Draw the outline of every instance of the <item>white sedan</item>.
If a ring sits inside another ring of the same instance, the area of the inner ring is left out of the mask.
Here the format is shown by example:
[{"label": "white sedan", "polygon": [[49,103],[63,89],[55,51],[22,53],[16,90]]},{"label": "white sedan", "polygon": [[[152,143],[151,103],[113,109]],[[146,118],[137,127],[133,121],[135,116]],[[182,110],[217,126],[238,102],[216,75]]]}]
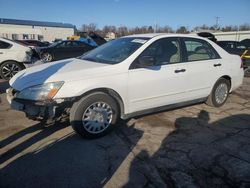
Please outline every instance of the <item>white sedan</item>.
[{"label": "white sedan", "polygon": [[241,85],[243,80],[243,69],[240,57],[229,54],[213,42],[196,36],[171,34],[142,34],[123,37],[109,42],[78,58],[63,60],[30,68],[19,73],[10,80],[10,88],[7,92],[8,99],[13,109],[24,111],[28,117],[35,119],[42,119],[51,120],[60,117],[62,113],[69,113],[70,121],[75,131],[85,138],[90,138],[103,136],[113,128],[119,118],[125,119],[134,116],[166,109],[203,102],[215,107],[221,107],[226,101],[229,93]]},{"label": "white sedan", "polygon": [[3,38],[0,37],[0,77],[3,79],[8,80],[12,77],[18,72],[26,67],[25,64],[30,64],[31,62],[33,52],[30,48],[23,45],[15,42],[11,40]]}]

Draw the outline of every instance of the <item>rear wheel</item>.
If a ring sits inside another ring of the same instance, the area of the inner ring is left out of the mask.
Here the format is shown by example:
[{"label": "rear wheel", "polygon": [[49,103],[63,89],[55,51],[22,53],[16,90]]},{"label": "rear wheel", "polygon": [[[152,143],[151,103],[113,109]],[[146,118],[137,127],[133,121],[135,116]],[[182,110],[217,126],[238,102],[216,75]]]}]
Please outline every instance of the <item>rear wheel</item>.
[{"label": "rear wheel", "polygon": [[45,62],[50,62],[54,59],[53,58],[52,54],[48,53],[43,53],[41,57],[41,59]]},{"label": "rear wheel", "polygon": [[14,75],[23,69],[23,68],[18,62],[12,61],[7,61],[3,63],[2,63],[0,67],[0,74],[1,78],[7,80],[11,79]]},{"label": "rear wheel", "polygon": [[250,67],[249,67],[245,69],[244,73],[245,77],[250,77]]},{"label": "rear wheel", "polygon": [[215,84],[212,91],[207,100],[206,103],[207,104],[211,106],[218,107],[222,106],[226,101],[228,97],[230,88],[230,83],[227,79],[223,78],[220,78]]},{"label": "rear wheel", "polygon": [[99,92],[94,93],[84,97],[80,100],[74,104],[70,112],[70,121],[73,128],[78,134],[85,138],[97,138],[105,135],[111,130],[112,130],[119,116],[118,107],[116,101],[111,97],[105,93]]}]

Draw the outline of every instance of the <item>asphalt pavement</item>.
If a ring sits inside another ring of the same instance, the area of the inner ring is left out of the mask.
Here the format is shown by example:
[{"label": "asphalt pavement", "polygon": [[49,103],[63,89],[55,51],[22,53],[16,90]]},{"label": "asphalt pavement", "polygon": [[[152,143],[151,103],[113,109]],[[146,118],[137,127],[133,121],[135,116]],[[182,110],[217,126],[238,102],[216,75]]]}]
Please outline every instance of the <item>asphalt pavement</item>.
[{"label": "asphalt pavement", "polygon": [[0,110],[0,188],[11,187],[33,188],[40,187],[94,187],[203,187],[207,188],[216,187],[250,187],[250,78],[244,78],[244,85],[231,94],[226,104],[220,108],[213,108],[203,104],[199,104],[177,109],[134,118],[127,121],[120,121],[114,132],[102,138],[93,140],[85,140],[74,133],[68,121],[60,122],[45,128],[38,122],[27,119],[23,113],[11,110],[6,100],[4,90],[9,87],[7,82],[0,81],[0,95],[1,99]]}]

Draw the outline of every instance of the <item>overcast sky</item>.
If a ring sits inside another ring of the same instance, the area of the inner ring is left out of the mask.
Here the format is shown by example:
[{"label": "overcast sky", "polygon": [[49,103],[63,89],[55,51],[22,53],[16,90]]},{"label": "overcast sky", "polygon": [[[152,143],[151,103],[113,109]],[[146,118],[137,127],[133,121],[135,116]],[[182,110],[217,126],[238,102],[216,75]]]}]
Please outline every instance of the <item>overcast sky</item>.
[{"label": "overcast sky", "polygon": [[121,26],[125,25],[131,27],[157,24],[163,26],[168,25],[175,29],[180,26],[184,25],[190,28],[204,24],[211,26],[216,23],[216,17],[219,17],[219,26],[232,25],[240,25],[246,23],[250,23],[250,0],[80,0],[42,0],[38,1],[32,0],[0,0],[0,18],[4,18],[23,19],[41,21],[49,21],[69,23],[73,24],[79,27],[83,24],[94,23],[100,28],[106,25],[110,25]]}]

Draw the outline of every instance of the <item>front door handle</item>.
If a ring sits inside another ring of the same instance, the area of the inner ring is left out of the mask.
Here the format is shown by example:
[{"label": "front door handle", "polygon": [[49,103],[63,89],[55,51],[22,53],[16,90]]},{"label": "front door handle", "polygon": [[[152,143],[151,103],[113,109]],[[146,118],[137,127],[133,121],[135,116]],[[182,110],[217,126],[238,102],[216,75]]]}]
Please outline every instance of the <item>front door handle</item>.
[{"label": "front door handle", "polygon": [[214,64],[214,67],[221,66],[221,64],[219,62],[218,64]]},{"label": "front door handle", "polygon": [[185,69],[177,69],[176,68],[175,73],[185,72],[187,70]]}]

